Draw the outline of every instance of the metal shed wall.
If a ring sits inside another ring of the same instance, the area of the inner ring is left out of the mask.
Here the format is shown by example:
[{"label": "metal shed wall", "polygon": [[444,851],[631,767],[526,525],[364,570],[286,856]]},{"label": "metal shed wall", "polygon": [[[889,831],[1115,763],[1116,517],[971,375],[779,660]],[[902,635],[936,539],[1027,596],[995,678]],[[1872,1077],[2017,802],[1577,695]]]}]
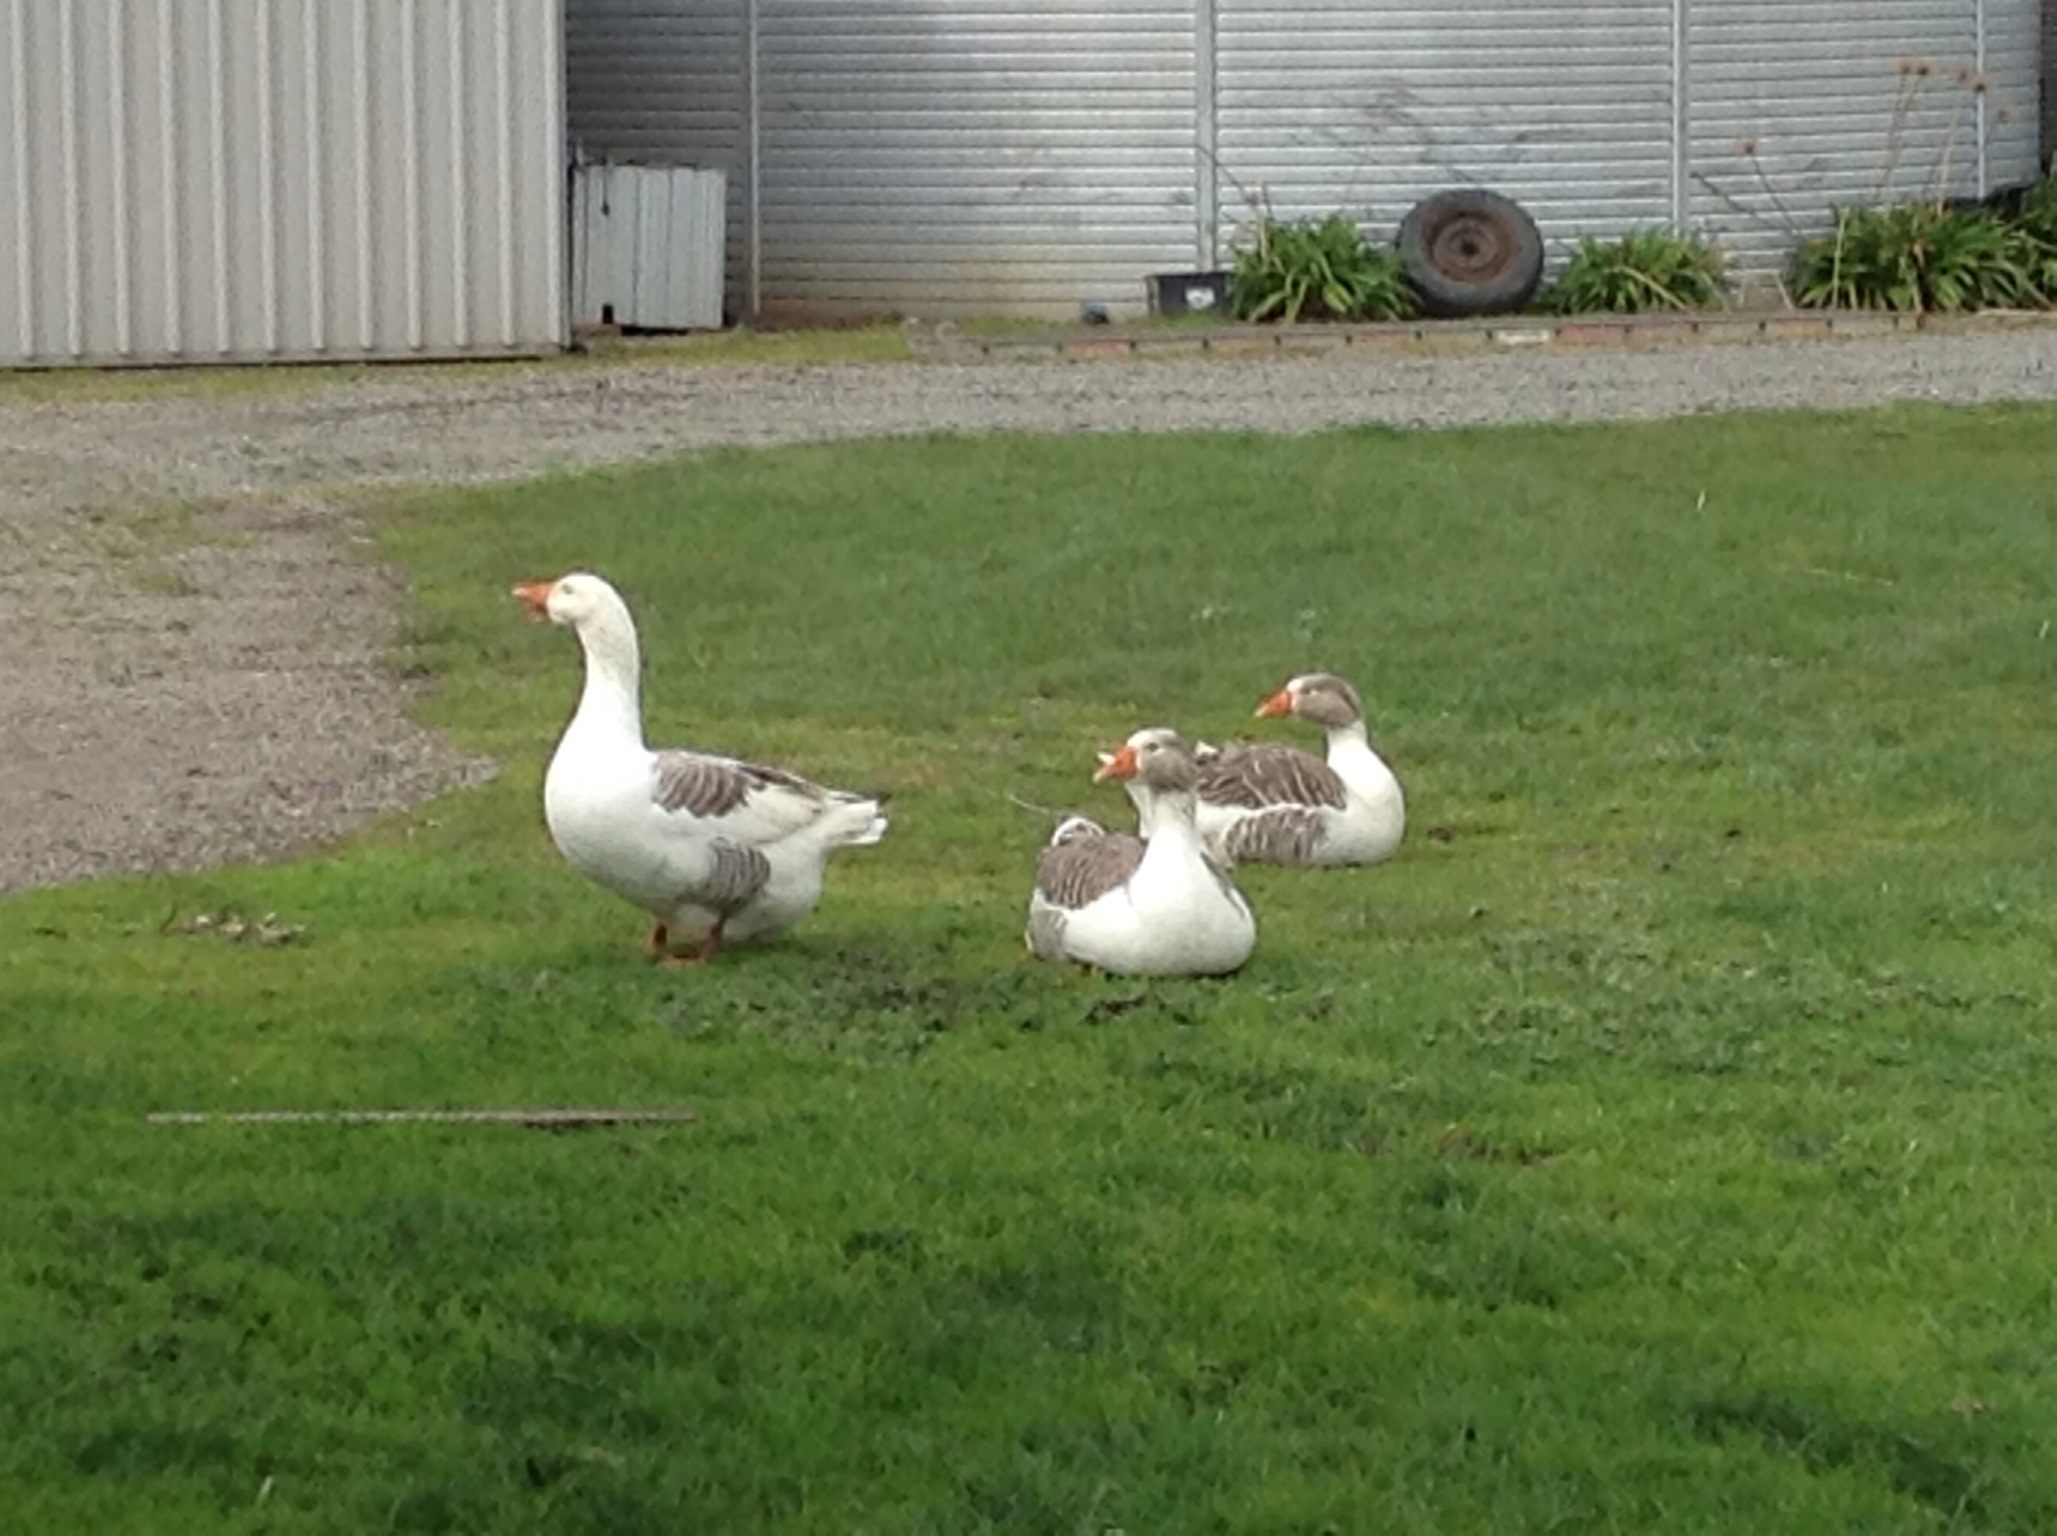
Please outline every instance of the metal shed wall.
[{"label": "metal shed wall", "polygon": [[739,297],[748,291],[750,156],[746,122],[748,61],[745,0],[565,0],[567,108],[574,154],[583,159],[631,164],[699,167],[724,170],[727,177],[727,269],[730,295]]},{"label": "metal shed wall", "polygon": [[2040,158],[2045,174],[2057,174],[2057,0],[2042,0],[2041,137]]},{"label": "metal shed wall", "polygon": [[2042,21],[2035,1],[1995,4],[1985,0],[1976,31],[1982,61],[1978,65],[1987,84],[1982,124],[1975,119],[1975,129],[1985,148],[1977,186],[1984,193],[2026,183],[2041,174],[2044,164],[2040,151],[2039,103],[2050,61],[2045,52]]},{"label": "metal shed wall", "polygon": [[1487,184],[1526,202],[1560,260],[1580,234],[1614,235],[1638,225],[1695,225],[1721,238],[1745,272],[1773,272],[1799,235],[1828,227],[1831,205],[1934,191],[1965,196],[2034,177],[2042,0],[1493,0],[1473,6],[1392,0],[570,0],[573,133],[594,153],[723,166],[731,172],[731,271],[737,311],[782,314],[1022,312],[1069,317],[1083,300],[1138,307],[1144,274],[1224,262],[1259,189],[1284,216],[1356,210],[1383,236],[1416,198],[1449,185]]},{"label": "metal shed wall", "polygon": [[1544,230],[1610,234],[1670,219],[1674,137],[1671,44],[1675,0],[1506,0],[1459,7],[1426,0],[1217,0],[1218,161],[1225,232],[1249,218],[1252,200],[1261,190],[1281,217],[1319,216],[1344,208],[1357,210],[1374,230],[1389,236],[1414,201],[1450,186],[1485,185],[1523,202]]},{"label": "metal shed wall", "polygon": [[1831,207],[1927,196],[1972,196],[2032,179],[2036,172],[2037,0],[1872,0],[1865,5],[1796,7],[1791,0],[1691,0],[1689,37],[1691,221],[1720,240],[1744,270],[1773,270],[1798,236],[1832,228]]},{"label": "metal shed wall", "polygon": [[757,0],[761,115],[759,176],[765,309],[804,313],[884,306],[939,314],[1042,309],[1075,314],[1081,300],[1131,301],[1142,272],[1189,264],[1195,248],[1195,14],[1193,0],[870,0]]},{"label": "metal shed wall", "polygon": [[0,77],[10,97],[0,120],[0,364],[156,363],[419,357],[552,351],[566,342],[561,0],[0,0]]},{"label": "metal shed wall", "polygon": [[1074,315],[1081,298],[1133,299],[1139,271],[1190,265],[1199,242],[1195,0],[1188,0],[644,0],[567,0],[568,115],[578,154],[631,163],[711,166],[729,171],[731,308],[785,317],[902,309],[933,315],[1018,310]]}]

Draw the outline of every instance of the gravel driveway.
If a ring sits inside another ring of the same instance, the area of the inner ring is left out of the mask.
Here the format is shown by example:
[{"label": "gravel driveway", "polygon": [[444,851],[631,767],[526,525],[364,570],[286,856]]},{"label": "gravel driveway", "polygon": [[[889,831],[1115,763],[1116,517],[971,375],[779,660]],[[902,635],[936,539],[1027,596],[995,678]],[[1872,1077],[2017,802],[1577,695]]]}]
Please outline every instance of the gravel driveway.
[{"label": "gravel driveway", "polygon": [[9,649],[0,737],[0,893],[114,871],[176,869],[282,855],[492,770],[410,722],[406,697],[382,662],[399,608],[396,576],[366,559],[368,540],[339,493],[344,486],[489,479],[710,447],[941,431],[1304,430],[1362,422],[1420,426],[1657,417],[1730,409],[2057,398],[2057,330],[1627,352],[1532,349],[1469,357],[1347,357],[1306,361],[856,366],[824,369],[620,366],[406,374],[270,395],[0,405],[0,614]]}]

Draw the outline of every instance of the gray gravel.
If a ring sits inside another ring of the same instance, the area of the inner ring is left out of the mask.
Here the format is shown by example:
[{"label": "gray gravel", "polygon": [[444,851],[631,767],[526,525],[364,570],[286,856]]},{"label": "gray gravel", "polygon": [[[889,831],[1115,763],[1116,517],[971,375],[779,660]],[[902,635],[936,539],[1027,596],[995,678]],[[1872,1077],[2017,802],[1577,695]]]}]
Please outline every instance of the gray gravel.
[{"label": "gray gravel", "polygon": [[876,365],[825,369],[619,366],[404,373],[263,395],[1,405],[0,616],[10,643],[0,741],[0,892],[116,871],[190,868],[288,853],[492,770],[411,723],[406,689],[384,663],[401,605],[397,576],[370,563],[344,487],[502,478],[709,447],[947,431],[1306,430],[1371,422],[1420,427],[1658,417],[1737,409],[2057,399],[2057,330],[1627,352],[1523,349],[1473,357],[1331,357],[1299,361]]}]

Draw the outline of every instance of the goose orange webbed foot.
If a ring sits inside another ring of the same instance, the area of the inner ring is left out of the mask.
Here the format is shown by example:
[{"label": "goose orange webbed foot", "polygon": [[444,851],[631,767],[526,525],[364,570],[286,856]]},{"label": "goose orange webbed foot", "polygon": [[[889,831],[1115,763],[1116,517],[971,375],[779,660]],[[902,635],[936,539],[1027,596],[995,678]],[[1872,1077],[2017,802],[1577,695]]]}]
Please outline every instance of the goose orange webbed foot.
[{"label": "goose orange webbed foot", "polygon": [[[722,926],[718,923],[695,950],[685,954],[673,954],[667,947],[655,953],[658,965],[668,969],[693,969],[706,965],[720,952],[722,939]],[[653,942],[666,933],[661,924],[652,934]]]}]

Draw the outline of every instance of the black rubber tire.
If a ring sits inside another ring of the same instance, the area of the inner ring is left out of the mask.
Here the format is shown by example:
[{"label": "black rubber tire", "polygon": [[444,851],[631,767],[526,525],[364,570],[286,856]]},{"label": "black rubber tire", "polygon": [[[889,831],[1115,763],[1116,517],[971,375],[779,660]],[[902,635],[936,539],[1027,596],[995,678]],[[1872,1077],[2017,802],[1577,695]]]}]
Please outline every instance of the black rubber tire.
[{"label": "black rubber tire", "polygon": [[1512,200],[1481,188],[1440,191],[1416,204],[1402,220],[1397,241],[1404,272],[1417,293],[1425,315],[1452,318],[1516,310],[1527,304],[1540,286],[1544,260],[1543,240],[1528,213]]}]

